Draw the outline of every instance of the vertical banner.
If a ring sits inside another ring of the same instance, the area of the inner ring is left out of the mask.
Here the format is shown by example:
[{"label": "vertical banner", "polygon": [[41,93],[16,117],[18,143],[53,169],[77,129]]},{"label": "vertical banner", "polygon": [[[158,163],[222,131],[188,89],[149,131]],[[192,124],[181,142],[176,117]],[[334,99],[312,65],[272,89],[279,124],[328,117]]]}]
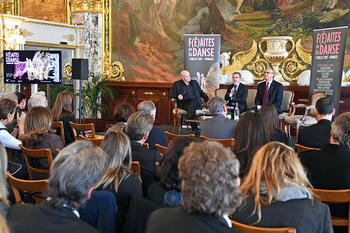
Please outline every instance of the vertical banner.
[{"label": "vertical banner", "polygon": [[189,71],[192,78],[196,79],[202,87],[202,78],[207,76],[208,72],[211,68],[219,68],[220,64],[220,52],[221,34],[184,34],[184,69]]},{"label": "vertical banner", "polygon": [[343,27],[319,29],[313,31],[313,45],[312,64],[311,77],[309,91],[309,102],[310,102],[312,93],[319,91],[326,91],[327,96],[333,98],[336,110],[336,114],[338,113],[342,76],[343,71],[344,57],[347,34],[348,26]]}]

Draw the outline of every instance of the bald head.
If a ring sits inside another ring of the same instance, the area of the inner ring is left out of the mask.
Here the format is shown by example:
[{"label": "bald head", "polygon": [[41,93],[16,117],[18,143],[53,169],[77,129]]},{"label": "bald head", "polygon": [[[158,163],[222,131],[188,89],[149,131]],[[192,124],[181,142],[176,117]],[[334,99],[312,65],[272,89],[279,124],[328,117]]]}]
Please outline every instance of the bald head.
[{"label": "bald head", "polygon": [[183,70],[181,73],[181,77],[182,79],[185,83],[189,83],[191,79],[190,74],[187,70]]}]

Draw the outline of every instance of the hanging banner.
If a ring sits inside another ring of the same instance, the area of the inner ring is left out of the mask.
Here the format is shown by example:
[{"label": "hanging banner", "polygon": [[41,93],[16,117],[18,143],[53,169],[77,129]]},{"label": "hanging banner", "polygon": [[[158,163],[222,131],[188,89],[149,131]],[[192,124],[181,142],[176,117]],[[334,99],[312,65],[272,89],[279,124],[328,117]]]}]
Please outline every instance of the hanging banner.
[{"label": "hanging banner", "polygon": [[191,78],[196,79],[202,87],[203,78],[206,77],[210,69],[219,69],[220,65],[220,52],[221,34],[184,34],[184,69],[190,72]]},{"label": "hanging banner", "polygon": [[337,115],[339,105],[341,85],[343,69],[346,40],[348,27],[343,27],[319,29],[313,31],[313,45],[312,64],[311,77],[309,91],[309,101],[310,103],[312,93],[320,91],[326,91],[327,96],[333,98]]}]

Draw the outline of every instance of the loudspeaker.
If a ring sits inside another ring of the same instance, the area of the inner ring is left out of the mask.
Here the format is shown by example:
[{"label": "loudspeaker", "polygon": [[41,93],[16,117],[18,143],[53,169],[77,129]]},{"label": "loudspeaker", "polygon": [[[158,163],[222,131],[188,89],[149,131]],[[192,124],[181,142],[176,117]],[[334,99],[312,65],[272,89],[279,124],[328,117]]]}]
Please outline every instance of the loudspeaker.
[{"label": "loudspeaker", "polygon": [[72,79],[88,80],[88,59],[72,59]]}]

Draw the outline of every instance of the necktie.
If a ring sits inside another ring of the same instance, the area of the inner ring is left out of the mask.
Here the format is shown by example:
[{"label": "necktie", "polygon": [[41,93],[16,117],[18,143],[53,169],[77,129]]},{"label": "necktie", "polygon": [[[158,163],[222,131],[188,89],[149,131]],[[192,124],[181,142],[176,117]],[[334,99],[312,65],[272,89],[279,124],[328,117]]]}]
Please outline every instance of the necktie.
[{"label": "necktie", "polygon": [[263,103],[261,104],[263,104],[267,103],[268,95],[269,87],[269,83],[266,83],[265,92],[263,98]]}]

